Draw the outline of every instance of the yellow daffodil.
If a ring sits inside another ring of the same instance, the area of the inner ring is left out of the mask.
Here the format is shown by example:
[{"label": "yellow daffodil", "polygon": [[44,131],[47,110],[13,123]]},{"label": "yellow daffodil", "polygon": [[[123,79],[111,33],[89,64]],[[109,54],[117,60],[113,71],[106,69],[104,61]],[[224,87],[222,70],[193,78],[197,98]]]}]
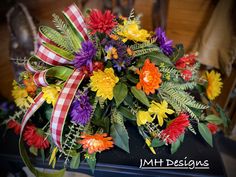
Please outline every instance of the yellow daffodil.
[{"label": "yellow daffodil", "polygon": [[152,101],[151,105],[148,111],[149,111],[149,112],[152,116],[153,114],[155,115],[154,118],[157,116],[159,125],[162,126],[164,121],[163,120],[168,117],[166,114],[166,113],[168,114],[172,114],[175,112],[171,109],[168,109],[168,103],[164,100],[160,103],[158,103],[154,101]]},{"label": "yellow daffodil", "polygon": [[91,90],[93,91],[97,91],[96,96],[100,97],[105,100],[106,99],[112,100],[113,98],[113,89],[116,84],[119,80],[119,78],[115,76],[113,68],[107,68],[103,71],[99,70],[99,71],[96,72],[96,71],[93,72],[93,76],[90,77],[90,82]]},{"label": "yellow daffodil", "polygon": [[139,112],[138,110],[137,117],[137,125],[140,126],[146,124],[148,122],[152,122],[153,120],[153,119],[149,113],[148,111],[144,111],[140,110]]},{"label": "yellow daffodil", "polygon": [[27,90],[25,88],[21,88],[17,83],[16,81],[13,81],[13,86],[12,95],[17,106],[20,108],[25,109],[23,108],[27,108],[31,105],[30,104],[34,102],[34,101],[28,94]]},{"label": "yellow daffodil", "polygon": [[120,25],[119,28],[119,30],[117,34],[123,37],[124,37],[123,42],[127,42],[125,41],[130,40],[137,42],[144,42],[148,40],[146,39],[150,37],[150,34],[146,31],[148,30],[140,29],[139,30],[139,26],[135,20],[133,21],[124,21],[124,25]]},{"label": "yellow daffodil", "polygon": [[216,72],[213,70],[209,73],[210,72],[206,72],[206,78],[208,83],[207,86],[206,91],[207,97],[210,99],[208,100],[213,100],[218,96],[220,95],[222,86],[223,86],[223,83],[221,81],[220,73]]},{"label": "yellow daffodil", "polygon": [[156,153],[153,147],[151,147],[151,142],[149,138],[146,138],[145,141],[147,145],[153,154],[157,154]]},{"label": "yellow daffodil", "polygon": [[61,90],[61,88],[57,86],[50,85],[46,87],[42,87],[43,97],[46,101],[48,104],[52,104],[54,106],[58,98],[59,94]]}]

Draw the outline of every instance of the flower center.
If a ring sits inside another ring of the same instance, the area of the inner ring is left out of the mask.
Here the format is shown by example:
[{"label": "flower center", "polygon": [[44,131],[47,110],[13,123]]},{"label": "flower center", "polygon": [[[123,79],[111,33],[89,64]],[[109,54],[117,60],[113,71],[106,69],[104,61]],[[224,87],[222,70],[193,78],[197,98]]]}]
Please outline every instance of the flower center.
[{"label": "flower center", "polygon": [[144,82],[150,82],[153,78],[151,74],[150,76],[150,71],[146,71],[142,74],[144,74],[144,79],[143,77]]}]

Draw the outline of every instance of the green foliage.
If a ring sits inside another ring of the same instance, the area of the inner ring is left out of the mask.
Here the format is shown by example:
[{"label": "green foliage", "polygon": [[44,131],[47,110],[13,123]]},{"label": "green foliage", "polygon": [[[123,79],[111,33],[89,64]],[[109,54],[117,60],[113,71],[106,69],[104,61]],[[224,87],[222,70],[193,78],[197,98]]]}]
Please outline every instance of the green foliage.
[{"label": "green foliage", "polygon": [[32,146],[31,145],[29,149],[30,153],[31,153],[36,156],[38,155],[38,149],[36,147]]},{"label": "green foliage", "polygon": [[155,148],[156,147],[160,147],[164,145],[165,143],[161,140],[157,138],[154,138],[151,143],[151,146]]},{"label": "green foliage", "polygon": [[154,52],[160,51],[159,50],[159,48],[155,46],[156,47],[146,48],[134,51],[134,57],[137,57],[142,56],[149,53]]},{"label": "green foliage", "polygon": [[111,135],[114,141],[115,145],[129,153],[129,138],[128,133],[124,125],[123,118],[123,117],[120,113],[115,110],[114,109],[112,116],[112,123],[110,131],[111,131]]},{"label": "green foliage", "polygon": [[222,119],[218,117],[213,114],[210,114],[212,115],[207,115],[209,116],[205,117],[205,120],[209,122],[214,124],[219,125],[223,123],[223,120]]},{"label": "green foliage", "polygon": [[90,154],[87,153],[85,156],[87,158],[85,158],[92,172],[93,174],[95,169],[96,163],[96,153]]},{"label": "green foliage", "polygon": [[174,50],[174,52],[171,58],[171,59],[174,63],[176,61],[182,57],[183,57],[185,52],[184,53],[184,48],[183,44],[176,44],[176,46]]},{"label": "green foliage", "polygon": [[79,167],[80,163],[80,153],[76,153],[73,157],[72,155],[72,159],[70,163],[70,168],[73,169],[77,169]]},{"label": "green foliage", "polygon": [[188,127],[188,128],[192,133],[196,135],[197,134],[195,130],[192,126],[191,123]]},{"label": "green foliage", "polygon": [[68,39],[66,38],[61,34],[57,31],[49,27],[45,26],[41,26],[40,29],[41,31],[44,35],[55,43],[62,48],[68,51],[68,52],[72,52],[72,50],[71,45],[73,44],[68,44]]},{"label": "green foliage", "polygon": [[221,107],[220,105],[216,104],[216,108],[217,112],[221,115],[220,116],[222,119],[224,127],[228,127],[228,125],[230,121],[229,117],[227,116],[225,112]]},{"label": "green foliage", "polygon": [[171,154],[173,154],[177,151],[180,146],[180,144],[181,144],[179,139],[177,139],[176,142],[172,143],[171,146]]},{"label": "green foliage", "polygon": [[198,129],[201,135],[207,143],[211,146],[213,146],[212,134],[211,133],[207,126],[203,123],[200,123],[199,121],[198,125]]},{"label": "green foliage", "polygon": [[150,62],[156,63],[154,64],[158,66],[161,65],[163,63],[168,66],[173,66],[173,64],[168,57],[161,52],[159,51],[159,47],[156,53],[156,51],[148,53],[148,54],[142,56],[142,58],[146,59],[147,58],[148,58],[152,61]]},{"label": "green foliage", "polygon": [[162,84],[159,90],[160,96],[165,100],[178,112],[188,112],[192,118],[198,120],[198,119],[197,115],[189,108],[203,109],[207,109],[209,107],[195,101],[194,97],[193,97],[183,90],[182,90],[181,86],[180,88],[176,86],[175,88],[171,82],[171,84],[167,82],[166,82]]},{"label": "green foliage", "polygon": [[[142,43],[137,43],[130,46],[129,46],[131,50],[135,51],[138,50],[146,48],[152,48],[157,46],[153,45],[156,41],[156,39],[152,38],[152,39],[146,42]],[[160,52],[160,49],[159,50]]]},{"label": "green foliage", "polygon": [[48,48],[55,52],[57,54],[58,54],[64,58],[68,60],[69,60],[69,61],[74,59],[74,54],[71,53],[61,48],[51,44],[47,43],[43,44]]},{"label": "green foliage", "polygon": [[172,67],[159,67],[160,72],[163,73],[169,73],[170,75],[171,76],[177,78],[180,76],[180,72],[176,69]]},{"label": "green foliage", "polygon": [[114,88],[113,90],[114,98],[116,102],[116,106],[118,107],[123,101],[127,95],[128,91],[127,85],[123,83],[119,82]]},{"label": "green foliage", "polygon": [[137,98],[140,102],[149,107],[150,106],[148,98],[147,98],[145,93],[141,90],[139,90],[134,86],[132,87],[131,88],[131,93],[133,94],[135,98]]},{"label": "green foliage", "polygon": [[131,109],[126,108],[128,107],[120,106],[118,109],[118,110],[122,115],[123,116],[126,118],[128,118],[130,120],[136,121],[136,116],[133,114],[132,113],[130,110]]}]

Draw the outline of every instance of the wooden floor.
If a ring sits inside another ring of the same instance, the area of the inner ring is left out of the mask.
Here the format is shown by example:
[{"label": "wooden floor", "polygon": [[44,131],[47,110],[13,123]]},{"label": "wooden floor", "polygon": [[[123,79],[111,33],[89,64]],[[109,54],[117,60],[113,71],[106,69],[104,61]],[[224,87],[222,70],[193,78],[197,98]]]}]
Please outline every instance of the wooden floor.
[{"label": "wooden floor", "polygon": [[[214,0],[169,0],[168,14],[167,21],[167,34],[169,38],[174,40],[175,43],[183,43],[188,51],[190,50],[192,45],[194,45],[194,41],[201,32],[212,10]],[[42,24],[47,25],[52,25],[51,21],[52,17],[52,13],[60,14],[63,9],[67,6],[73,2],[79,5],[79,0],[69,0],[65,1],[51,0],[35,0],[31,1],[25,0],[19,0],[19,2],[22,2],[28,7],[31,14],[36,20],[36,23],[38,26]],[[11,98],[11,85],[13,77],[13,72],[9,60],[9,53],[8,49],[9,45],[9,35],[6,23],[2,23],[0,26],[0,36],[1,40],[0,45],[0,96],[3,96],[7,98]],[[145,29],[152,30],[151,14],[151,10],[152,0],[135,0],[135,6],[137,13],[143,13],[142,24]]]}]

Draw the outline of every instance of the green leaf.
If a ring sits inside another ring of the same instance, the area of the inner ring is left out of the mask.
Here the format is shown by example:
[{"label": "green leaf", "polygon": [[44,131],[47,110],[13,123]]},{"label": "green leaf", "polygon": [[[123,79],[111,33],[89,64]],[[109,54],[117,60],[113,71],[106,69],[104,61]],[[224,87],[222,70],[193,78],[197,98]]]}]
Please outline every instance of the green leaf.
[{"label": "green leaf", "polygon": [[114,123],[113,125],[112,123],[111,130],[111,135],[114,141],[115,145],[129,153],[130,152],[129,149],[129,138],[128,133],[124,126],[120,125],[121,124]]},{"label": "green leaf", "polygon": [[213,146],[213,144],[212,135],[207,126],[203,123],[198,123],[198,129],[201,135],[207,143],[211,146]]},{"label": "green leaf", "polygon": [[149,101],[147,97],[143,91],[139,90],[134,86],[132,88],[131,86],[131,91],[132,93],[140,102],[149,107],[150,106]]},{"label": "green leaf", "polygon": [[176,44],[176,49],[175,47],[174,52],[171,58],[173,62],[177,61],[178,59],[184,56],[184,52],[185,53],[183,44]]},{"label": "green leaf", "polygon": [[95,169],[96,163],[96,153],[92,153],[94,154],[86,154],[86,160],[92,172],[93,174]]},{"label": "green leaf", "polygon": [[158,66],[162,63],[163,63],[169,66],[173,66],[173,64],[167,56],[160,52],[153,52],[144,56],[146,57],[144,58],[149,58],[153,64],[154,63],[156,63],[154,64]]},{"label": "green leaf", "polygon": [[40,177],[63,177],[65,172],[65,168],[64,168],[53,173],[50,173],[42,172],[38,170],[34,167],[30,161],[29,157],[24,146],[22,136],[21,134],[19,141],[19,151],[22,159],[24,163],[35,176]]},{"label": "green leaf", "polygon": [[221,115],[220,116],[222,119],[224,127],[228,127],[228,125],[230,121],[229,117],[227,116],[225,112],[221,107],[220,105],[216,104],[216,108],[217,112]]},{"label": "green leaf", "polygon": [[117,108],[123,101],[127,95],[128,91],[128,89],[126,85],[126,84],[120,82],[114,87],[113,92],[116,103]]},{"label": "green leaf", "polygon": [[184,138],[185,134],[183,133],[179,138],[179,139],[182,143],[184,140]]},{"label": "green leaf", "polygon": [[52,78],[56,78],[61,80],[66,81],[73,72],[73,70],[69,68],[62,66],[55,66],[57,67],[53,67],[48,70],[46,74],[47,77]]},{"label": "green leaf", "polygon": [[77,169],[79,167],[80,163],[80,153],[76,153],[72,158],[71,162],[70,163],[70,168],[73,169]]},{"label": "green leaf", "polygon": [[126,76],[128,80],[135,84],[137,84],[139,80],[137,79],[139,78],[137,78],[133,75],[129,73],[126,75]]},{"label": "green leaf", "polygon": [[171,154],[173,154],[177,151],[180,146],[180,140],[178,139],[177,138],[176,142],[172,143],[171,146]]},{"label": "green leaf", "polygon": [[30,146],[29,151],[36,156],[38,155],[38,149],[36,147],[32,146]]},{"label": "green leaf", "polygon": [[57,54],[61,56],[67,60],[71,61],[72,60],[73,60],[75,56],[71,53],[63,49],[51,44],[47,43],[44,43],[46,44],[42,44],[45,46],[56,53]]},{"label": "green leaf", "polygon": [[151,146],[155,148],[156,147],[160,147],[164,145],[165,143],[161,140],[157,138],[154,138],[152,141]]},{"label": "green leaf", "polygon": [[207,121],[214,124],[218,125],[223,123],[223,120],[222,119],[218,117],[213,114],[212,115],[208,115],[205,119]]},{"label": "green leaf", "polygon": [[44,149],[40,149],[40,151],[43,163],[45,160],[45,154]]},{"label": "green leaf", "polygon": [[134,121],[136,120],[136,116],[131,113],[130,111],[131,110],[125,107],[121,106],[118,108],[118,111],[125,117],[131,120],[135,120]]}]

